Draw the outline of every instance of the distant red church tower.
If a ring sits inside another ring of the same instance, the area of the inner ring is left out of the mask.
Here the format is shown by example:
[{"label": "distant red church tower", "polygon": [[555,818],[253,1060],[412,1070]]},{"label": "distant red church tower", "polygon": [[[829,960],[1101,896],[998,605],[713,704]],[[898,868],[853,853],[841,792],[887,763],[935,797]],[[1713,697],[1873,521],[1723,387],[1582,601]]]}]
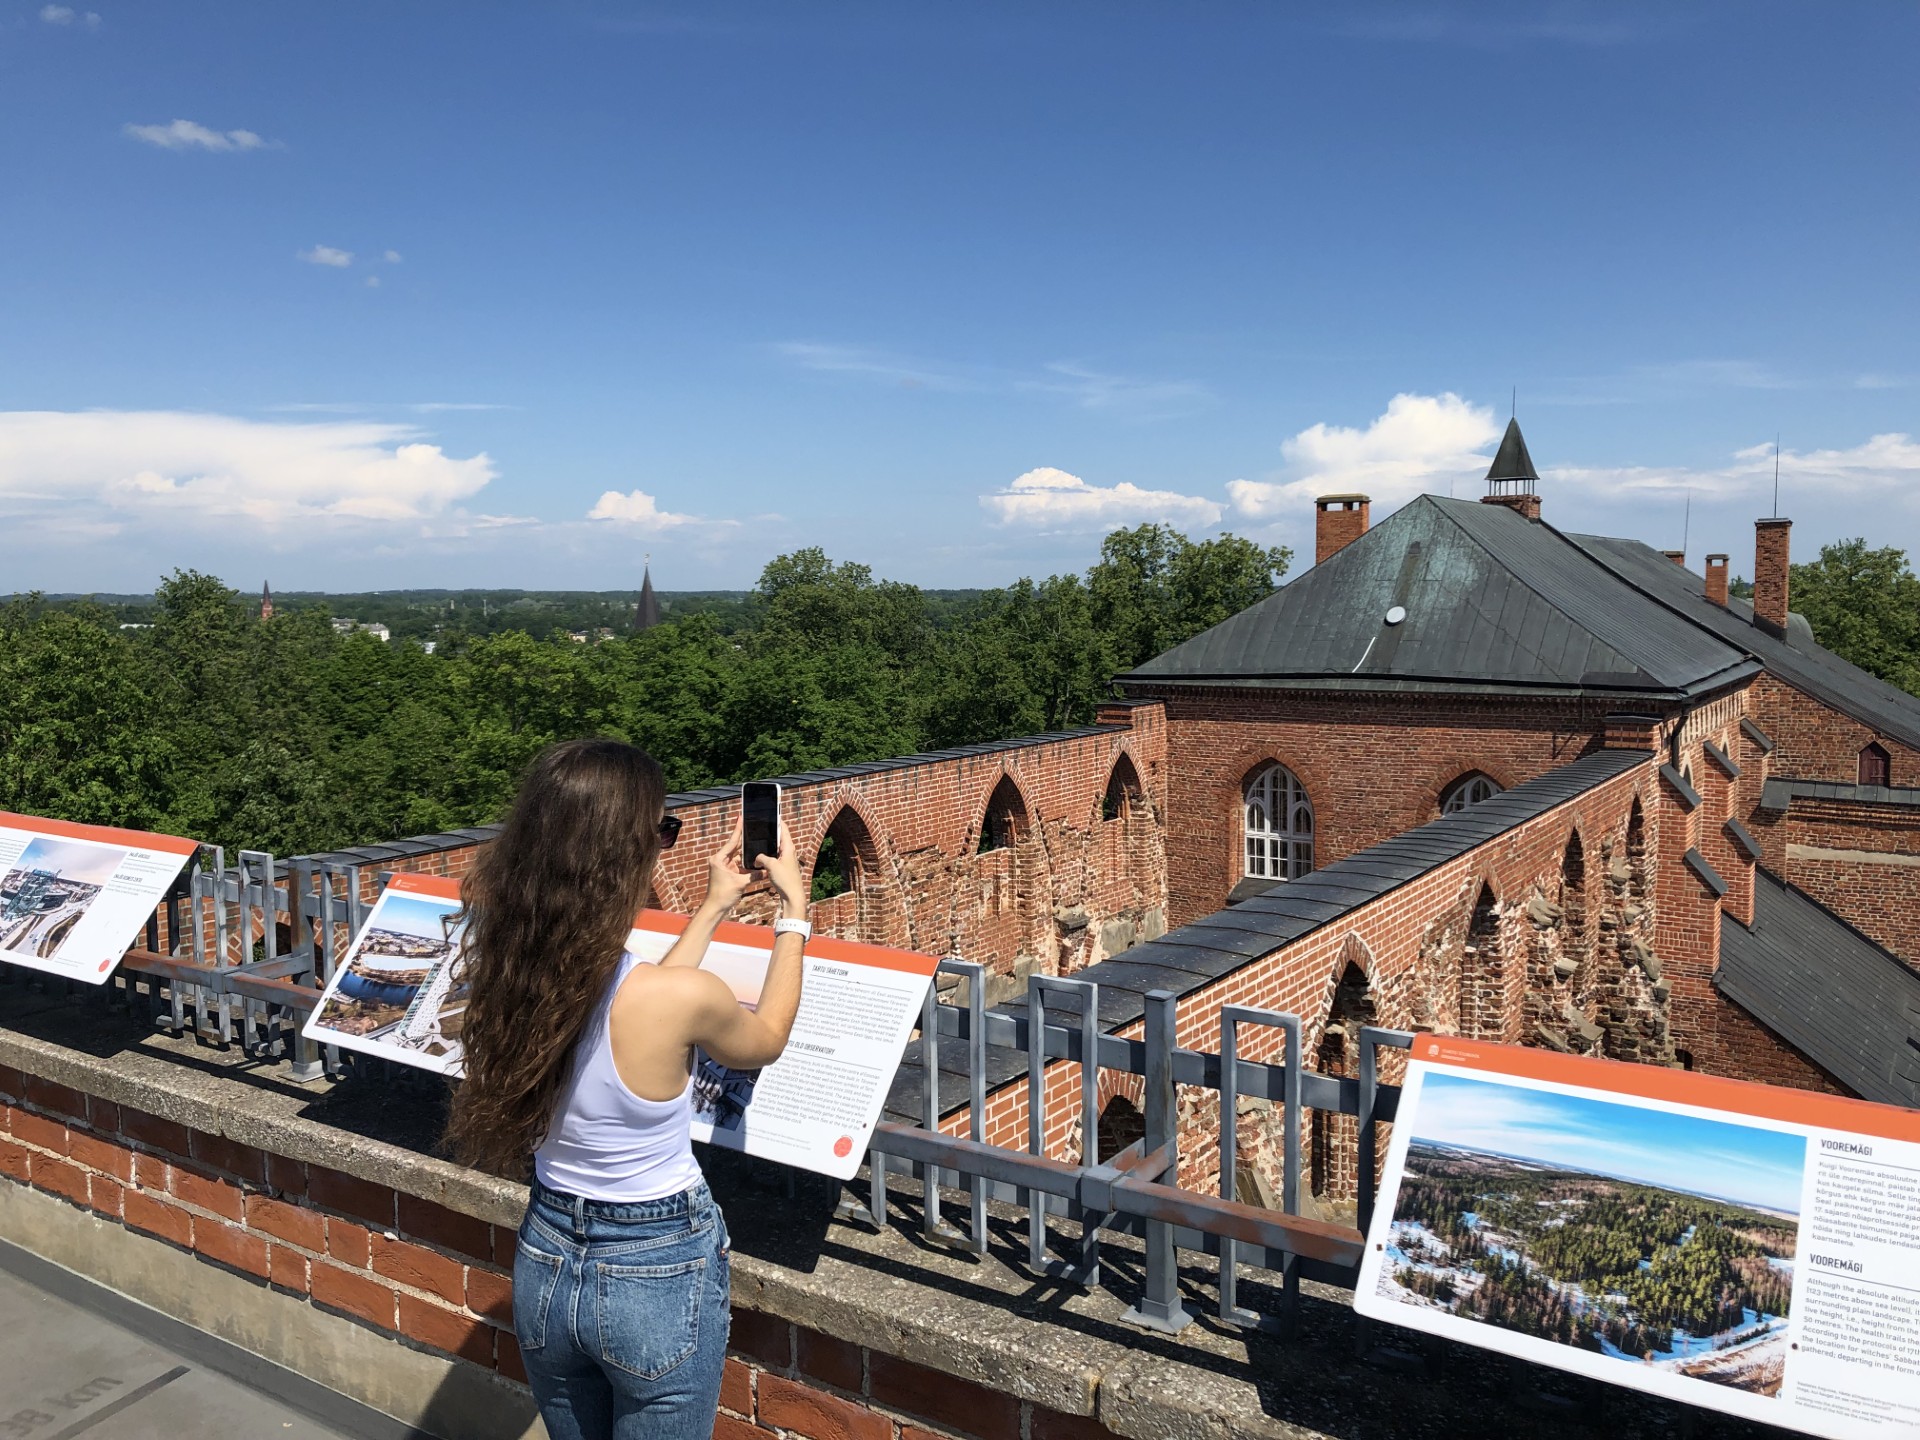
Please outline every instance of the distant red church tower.
[{"label": "distant red church tower", "polygon": [[260,619],[264,622],[272,619],[275,613],[269,585],[264,581],[260,609]]}]

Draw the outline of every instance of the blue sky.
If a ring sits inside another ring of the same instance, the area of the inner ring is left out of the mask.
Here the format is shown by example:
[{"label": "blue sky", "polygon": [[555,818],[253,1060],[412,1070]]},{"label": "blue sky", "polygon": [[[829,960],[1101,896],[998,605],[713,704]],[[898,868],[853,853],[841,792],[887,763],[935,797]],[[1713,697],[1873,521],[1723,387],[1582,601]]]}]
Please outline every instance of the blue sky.
[{"label": "blue sky", "polygon": [[1854,533],[1920,550],[1920,356],[1914,6],[1541,4],[651,4],[64,4],[0,3],[0,316],[0,588],[144,589],[174,565],[209,569],[244,587],[631,586],[646,552],[663,587],[747,585],[771,555],[808,543],[924,585],[978,585],[1084,566],[1111,525],[1167,519],[1198,535],[1229,528],[1309,552],[1312,494],[1361,488],[1385,511],[1423,490],[1475,494],[1515,386],[1551,522],[1677,545],[1691,494],[1690,555],[1723,548],[1750,570],[1753,517],[1768,513],[1775,432],[1798,556]]},{"label": "blue sky", "polygon": [[1430,1072],[1423,1078],[1415,1138],[1577,1168],[1798,1214],[1806,1144],[1804,1137],[1755,1127]]}]

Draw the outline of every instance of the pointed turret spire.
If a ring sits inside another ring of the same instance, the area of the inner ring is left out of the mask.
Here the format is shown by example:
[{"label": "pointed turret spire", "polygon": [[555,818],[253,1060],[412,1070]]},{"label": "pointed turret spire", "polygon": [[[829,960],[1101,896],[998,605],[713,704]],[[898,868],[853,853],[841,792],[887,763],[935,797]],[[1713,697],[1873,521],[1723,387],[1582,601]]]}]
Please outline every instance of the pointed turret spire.
[{"label": "pointed turret spire", "polygon": [[1499,448],[1486,477],[1488,483],[1526,481],[1529,489],[1539,480],[1516,418],[1510,420]]},{"label": "pointed turret spire", "polygon": [[1536,490],[1538,476],[1516,419],[1510,419],[1498,450],[1486,476],[1487,492],[1482,498],[1482,503],[1502,505],[1514,510],[1530,521],[1540,519],[1540,500]]},{"label": "pointed turret spire", "polygon": [[650,563],[643,567],[643,583],[634,616],[633,628],[635,633],[643,632],[660,623],[660,607],[650,579]]},{"label": "pointed turret spire", "polygon": [[269,584],[263,580],[262,595],[260,609],[260,618],[263,622],[272,619],[274,615],[274,607]]}]

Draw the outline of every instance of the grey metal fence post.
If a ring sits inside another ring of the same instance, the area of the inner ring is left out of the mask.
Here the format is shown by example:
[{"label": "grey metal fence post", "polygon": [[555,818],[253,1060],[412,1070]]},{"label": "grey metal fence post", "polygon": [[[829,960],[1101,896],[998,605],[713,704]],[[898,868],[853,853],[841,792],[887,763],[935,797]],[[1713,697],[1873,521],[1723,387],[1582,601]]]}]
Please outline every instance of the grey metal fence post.
[{"label": "grey metal fence post", "polygon": [[[1165,1149],[1168,1171],[1178,1179],[1178,1129],[1173,1071],[1173,1053],[1176,1039],[1177,997],[1171,992],[1156,989],[1145,996],[1145,1135],[1143,1149],[1148,1156]],[[1145,1285],[1139,1302],[1120,1317],[1128,1323],[1170,1333],[1184,1329],[1194,1318],[1180,1301],[1178,1290],[1178,1256],[1171,1222],[1150,1217],[1144,1220],[1146,1263]]]},{"label": "grey metal fence post", "polygon": [[[317,973],[321,949],[308,913],[315,878],[315,865],[310,859],[298,858],[289,862],[287,911],[289,920],[291,949],[296,952],[305,947],[311,955],[310,977]],[[291,1078],[300,1083],[322,1078],[323,1068],[317,1044],[303,1035],[304,1016],[292,1016],[293,1036]]]},{"label": "grey metal fence post", "polygon": [[[1290,1014],[1226,1005],[1221,1010],[1221,1067],[1220,1192],[1223,1199],[1234,1200],[1237,1163],[1238,1027],[1242,1023],[1279,1027],[1285,1036],[1285,1096],[1284,1100],[1282,1209],[1289,1215],[1299,1214],[1301,1088],[1300,1020]],[[1220,1249],[1220,1318],[1243,1325],[1258,1324],[1260,1316],[1237,1305],[1237,1266],[1239,1241],[1223,1236]],[[1300,1277],[1298,1256],[1288,1255],[1283,1262],[1282,1316],[1290,1324],[1297,1313]]]},{"label": "grey metal fence post", "polygon": [[[1076,1001],[1079,1007],[1082,1168],[1098,1166],[1098,988],[1094,982],[1037,975],[1029,980],[1029,1017],[1032,1034],[1044,1036],[1045,996],[1050,993]],[[1075,1203],[1068,1205],[1068,1215],[1082,1227],[1079,1255],[1071,1264],[1053,1261],[1046,1256],[1045,1203],[1039,1211],[1040,1225],[1030,1233],[1030,1262],[1038,1272],[1066,1276],[1088,1287],[1098,1286],[1099,1228],[1105,1217]],[[1029,1053],[1029,1153],[1042,1154],[1045,1150],[1045,1047],[1043,1041],[1032,1046]]]}]

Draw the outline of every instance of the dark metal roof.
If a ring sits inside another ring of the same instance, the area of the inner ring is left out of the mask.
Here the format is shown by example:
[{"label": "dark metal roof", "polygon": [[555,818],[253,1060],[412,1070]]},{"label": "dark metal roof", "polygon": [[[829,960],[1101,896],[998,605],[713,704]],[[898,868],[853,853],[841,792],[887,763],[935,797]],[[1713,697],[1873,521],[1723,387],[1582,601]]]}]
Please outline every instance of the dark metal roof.
[{"label": "dark metal roof", "polygon": [[1762,850],[1757,840],[1745,826],[1736,818],[1729,817],[1723,824],[1723,830],[1739,849],[1747,860],[1756,862],[1762,857]]},{"label": "dark metal roof", "polygon": [[[1273,595],[1120,678],[1144,684],[1311,684],[1316,688],[1392,688],[1482,692],[1514,689],[1575,695],[1593,692],[1679,699],[1719,688],[1758,670],[1741,652],[1634,590],[1549,526],[1527,520],[1510,507],[1422,496]],[[1390,626],[1384,617],[1395,605],[1406,610],[1405,620]]]},{"label": "dark metal roof", "polygon": [[1740,722],[1740,728],[1765,754],[1771,754],[1776,747],[1774,742],[1751,718],[1743,717]]},{"label": "dark metal roof", "polygon": [[1793,799],[1820,799],[1859,803],[1920,808],[1920,788],[1874,786],[1771,777],[1764,785],[1759,808],[1770,811],[1784,811]]},{"label": "dark metal roof", "polygon": [[1751,604],[1736,600],[1724,608],[1706,600],[1703,579],[1637,541],[1571,534],[1568,539],[1642,593],[1729,644],[1748,652],[1780,679],[1904,744],[1920,748],[1920,698],[1891,686],[1817,645],[1803,617],[1793,614],[1785,637],[1777,637],[1753,624]]},{"label": "dark metal roof", "polygon": [[1683,773],[1671,764],[1662,764],[1659,768],[1659,774],[1676,792],[1688,812],[1696,809],[1702,802],[1701,797]]},{"label": "dark metal roof", "polygon": [[1750,928],[1727,915],[1722,924],[1720,962],[1713,979],[1717,989],[1863,1099],[1920,1108],[1920,976],[1811,898],[1761,868],[1755,874],[1755,920]]},{"label": "dark metal roof", "polygon": [[1722,749],[1711,740],[1703,741],[1703,751],[1731,778],[1737,778],[1741,773],[1741,768],[1726,751]]},{"label": "dark metal roof", "polygon": [[1724,897],[1729,887],[1726,881],[1711,864],[1696,848],[1690,848],[1684,853],[1683,861],[1702,882],[1716,899]]}]

